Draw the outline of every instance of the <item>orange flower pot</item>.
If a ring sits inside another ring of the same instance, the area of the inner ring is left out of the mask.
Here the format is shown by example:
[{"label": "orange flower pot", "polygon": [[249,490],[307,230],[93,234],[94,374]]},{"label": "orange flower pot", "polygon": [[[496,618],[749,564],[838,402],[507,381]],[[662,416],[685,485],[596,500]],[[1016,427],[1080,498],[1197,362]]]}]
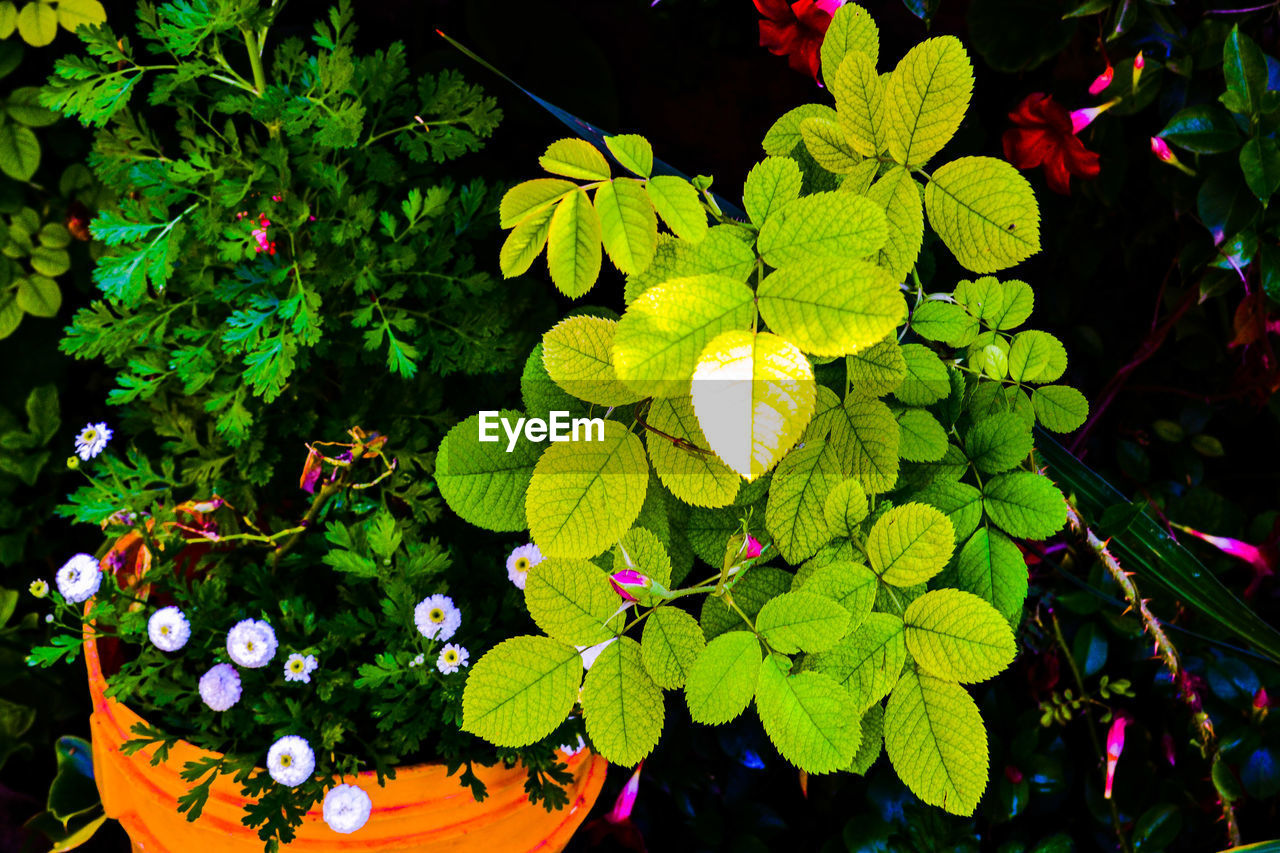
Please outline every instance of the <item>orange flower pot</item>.
[{"label": "orange flower pot", "polygon": [[[309,852],[429,850],[433,853],[482,850],[486,853],[562,850],[599,796],[608,766],[604,759],[586,749],[567,761],[573,780],[568,789],[569,805],[551,813],[528,802],[524,791],[525,769],[474,768],[490,795],[480,803],[438,764],[399,768],[395,778],[379,788],[374,772],[361,773],[356,781],[370,796],[374,805],[369,821],[357,833],[337,834],[324,823],[319,805],[308,812],[288,849]],[[94,640],[84,645],[93,710],[91,717],[94,774],[106,816],[119,820],[132,840],[134,850],[155,853],[206,851],[213,853],[260,853],[264,845],[253,830],[240,823],[246,801],[228,775],[216,778],[200,819],[192,823],[176,810],[176,800],[191,787],[178,774],[185,762],[214,754],[180,740],[163,763],[152,767],[153,746],[126,757],[119,748],[142,718],[121,703],[104,695],[106,685]]]}]

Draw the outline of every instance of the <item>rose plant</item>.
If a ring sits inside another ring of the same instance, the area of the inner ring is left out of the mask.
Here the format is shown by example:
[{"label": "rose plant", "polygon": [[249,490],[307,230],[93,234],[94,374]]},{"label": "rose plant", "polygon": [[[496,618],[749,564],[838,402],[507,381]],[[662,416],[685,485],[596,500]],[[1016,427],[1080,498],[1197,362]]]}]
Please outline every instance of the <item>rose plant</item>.
[{"label": "rose plant", "polygon": [[[1088,417],[1084,396],[1057,381],[1067,367],[1064,346],[1047,333],[1019,329],[1034,308],[1030,285],[992,277],[1039,251],[1039,214],[1032,188],[1011,164],[988,156],[931,165],[966,114],[973,83],[971,63],[957,38],[929,38],[881,74],[877,25],[863,8],[846,3],[833,16],[820,52],[822,73],[836,106],[809,104],[782,115],[764,138],[765,157],[745,179],[743,217],[730,216],[709,189],[712,180],[661,174],[648,141],[634,134],[608,137],[607,150],[627,174],[616,176],[601,150],[577,138],[552,142],[539,162],[551,176],[521,183],[503,197],[500,224],[512,229],[499,258],[507,276],[524,273],[545,247],[550,278],[567,297],[583,297],[599,278],[603,249],[626,280],[623,316],[587,310],[555,324],[530,355],[522,382],[524,412],[502,411],[509,421],[560,411],[603,418],[603,440],[551,443],[481,441],[479,414],[453,427],[438,449],[435,477],[450,508],[477,526],[530,536],[515,552],[528,610],[545,636],[515,636],[483,654],[467,678],[461,725],[498,746],[533,744],[579,715],[593,746],[614,763],[634,765],[653,750],[663,732],[664,690],[680,690],[695,723],[726,724],[752,705],[780,754],[807,773],[865,772],[884,747],[899,776],[921,800],[959,814],[972,814],[988,782],[987,735],[966,685],[988,680],[1011,663],[1028,574],[1015,539],[1045,539],[1064,526],[1064,497],[1037,465],[1031,428],[1071,431]],[[971,278],[957,281],[952,292],[927,292],[917,272],[926,223]]]}]

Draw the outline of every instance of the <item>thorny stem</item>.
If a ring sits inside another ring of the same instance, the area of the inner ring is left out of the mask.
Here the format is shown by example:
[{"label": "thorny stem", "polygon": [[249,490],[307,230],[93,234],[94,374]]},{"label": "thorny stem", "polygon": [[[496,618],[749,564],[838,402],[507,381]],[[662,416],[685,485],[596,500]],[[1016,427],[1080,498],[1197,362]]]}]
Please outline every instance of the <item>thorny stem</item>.
[{"label": "thorny stem", "polygon": [[[1201,755],[1213,765],[1220,761],[1220,752],[1211,720],[1203,709],[1201,701],[1190,681],[1185,676],[1180,678],[1180,660],[1178,652],[1161,626],[1160,620],[1151,613],[1131,577],[1132,573],[1125,571],[1111,552],[1106,541],[1101,540],[1085,523],[1075,506],[1067,502],[1068,524],[1080,535],[1121,589],[1130,609],[1138,613],[1146,629],[1154,639],[1155,651],[1171,674],[1180,697],[1190,710]],[[1240,832],[1233,805],[1219,794],[1219,802],[1230,846],[1235,847],[1241,843]]]},{"label": "thorny stem", "polygon": [[278,547],[272,554],[271,564],[273,571],[284,555],[293,548],[313,522],[326,502],[345,486],[342,477],[332,482],[327,483],[317,492],[304,518],[291,537]]},{"label": "thorny stem", "polygon": [[[1081,673],[1075,661],[1071,650],[1064,638],[1056,615],[1050,609],[1049,614],[1055,640],[1068,664],[1080,695],[1084,697],[1087,693]],[[1088,731],[1096,756],[1105,776],[1107,761],[1101,742],[1092,720],[1088,707],[1084,706],[1082,713],[1085,719],[1085,726]],[[1117,806],[1114,799],[1107,799],[1113,825],[1122,853],[1130,853],[1131,848],[1122,828]]]}]

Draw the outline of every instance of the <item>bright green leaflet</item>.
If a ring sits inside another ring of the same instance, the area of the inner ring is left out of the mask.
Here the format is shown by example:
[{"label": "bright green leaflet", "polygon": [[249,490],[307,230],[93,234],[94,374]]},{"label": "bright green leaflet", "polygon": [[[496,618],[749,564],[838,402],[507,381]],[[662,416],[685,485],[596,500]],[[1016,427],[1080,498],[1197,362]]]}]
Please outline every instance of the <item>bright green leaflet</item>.
[{"label": "bright green leaflet", "polygon": [[889,613],[873,612],[847,637],[829,651],[809,656],[806,660],[809,667],[832,676],[848,689],[859,712],[888,695],[898,681],[906,660],[903,620]]},{"label": "bright green leaflet", "polygon": [[554,208],[547,237],[547,264],[552,281],[561,292],[572,298],[585,294],[598,279],[602,260],[601,251],[602,229],[599,217],[584,191],[580,189],[563,198]]},{"label": "bright green leaflet", "polygon": [[925,188],[924,202],[929,221],[943,242],[961,264],[969,270],[981,273],[998,271],[1019,263],[1040,250],[1039,213],[1033,191],[1026,178],[1007,162],[988,157],[962,157],[937,168]]},{"label": "bright green leaflet", "polygon": [[632,766],[648,755],[656,745],[661,734],[665,712],[662,690],[649,676],[642,662],[641,645],[629,637],[622,637],[602,650],[587,674],[582,687],[581,703],[588,733],[595,748],[611,762],[626,766]]},{"label": "bright green leaflet", "polygon": [[[443,497],[453,511],[469,522],[483,528],[500,532],[523,530],[526,526],[525,496],[541,448],[531,442],[519,441],[509,454],[504,441],[478,442],[480,415],[473,415],[453,427],[442,442],[436,458],[435,479]],[[515,423],[523,414],[513,410],[501,410],[498,415]],[[495,432],[502,434],[500,426]]]},{"label": "bright green leaflet", "polygon": [[993,677],[1009,665],[1016,653],[1016,643],[1006,618],[987,602],[973,594],[956,589],[939,589],[924,593],[906,608],[904,618],[906,647],[922,672],[951,681],[974,683]]},{"label": "bright green leaflet", "polygon": [[1031,472],[1022,471],[999,475],[984,484],[983,499],[985,511],[1002,530],[1014,537],[1041,540],[1053,535],[1066,523],[1067,507],[1063,496],[1048,478]]},{"label": "bright green leaflet", "polygon": [[884,582],[896,586],[907,586],[923,582],[934,576],[946,565],[954,549],[954,533],[949,519],[935,508],[918,502],[892,508],[875,522],[867,539],[867,552],[872,568]]},{"label": "bright green leaflet", "polygon": [[706,438],[697,422],[691,398],[687,396],[654,399],[646,415],[646,422],[666,435],[648,431],[645,438],[653,468],[659,478],[675,497],[694,506],[721,507],[731,504],[739,491],[742,478],[709,452],[698,452],[677,446],[668,438],[681,439],[705,451],[708,446]]},{"label": "bright green leaflet", "polygon": [[787,675],[788,658],[772,656],[762,664],[755,698],[757,711],[766,732],[783,757],[804,771],[817,774],[833,772],[846,768],[856,754],[860,741],[860,720],[849,714],[843,688],[827,675],[812,671]]},{"label": "bright green leaflet", "polygon": [[824,507],[828,494],[843,479],[835,452],[819,439],[791,452],[779,464],[774,474],[766,507],[766,526],[783,556],[790,564],[798,563],[811,556],[830,538],[824,514]]},{"label": "bright green leaflet", "polygon": [[571,645],[591,646],[614,637],[623,624],[621,615],[617,613],[619,600],[605,572],[589,561],[549,558],[530,568],[527,576],[524,594],[529,613],[539,628],[555,639]]},{"label": "bright green leaflet", "polygon": [[618,324],[614,321],[598,317],[580,315],[563,320],[545,334],[543,340],[543,362],[549,376],[558,386],[579,399],[605,406],[620,406],[636,401],[640,396],[619,381],[611,361],[611,353]]},{"label": "bright green leaflet", "polygon": [[754,696],[761,665],[761,654],[758,639],[748,631],[733,631],[721,635],[710,641],[690,669],[685,686],[685,694],[691,717],[695,722],[712,725],[727,723],[741,714]]},{"label": "bright green leaflet", "polygon": [[844,355],[872,345],[881,340],[901,323],[906,314],[905,302],[893,277],[884,269],[869,263],[838,258],[816,258],[810,262],[777,270],[765,278],[757,292],[759,311],[771,329],[793,342],[806,352],[827,356]]},{"label": "bright green leaflet", "polygon": [[702,631],[695,619],[687,613],[674,607],[664,606],[654,610],[646,621],[641,640],[641,657],[646,670],[655,683],[666,689],[676,689],[684,686],[693,664],[707,644]]},{"label": "bright green leaflet", "polygon": [[773,650],[787,654],[825,651],[844,637],[848,629],[850,614],[846,609],[832,599],[805,591],[792,591],[777,596],[764,605],[756,618],[756,629]]},{"label": "bright green leaflet", "polygon": [[625,274],[639,274],[650,265],[656,248],[657,238],[657,221],[653,206],[641,181],[628,178],[618,178],[601,184],[595,190],[594,205],[599,217],[603,245],[614,265]]},{"label": "bright green leaflet", "polygon": [[574,647],[546,637],[523,636],[509,639],[494,647],[477,662],[469,675],[464,692],[462,728],[499,746],[515,747],[533,743],[550,734],[566,717],[575,703],[583,671],[581,657]]},{"label": "bright green leaflet", "polygon": [[961,549],[956,562],[956,575],[959,587],[979,596],[994,606],[1006,619],[1016,623],[1028,591],[1028,575],[1026,563],[1019,548],[1002,533],[985,526],[976,530]]}]

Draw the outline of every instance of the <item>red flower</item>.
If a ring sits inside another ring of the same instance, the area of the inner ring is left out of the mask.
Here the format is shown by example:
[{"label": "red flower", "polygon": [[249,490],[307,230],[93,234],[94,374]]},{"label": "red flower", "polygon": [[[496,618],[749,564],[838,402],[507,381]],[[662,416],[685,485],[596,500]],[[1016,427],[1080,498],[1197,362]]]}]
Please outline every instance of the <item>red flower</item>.
[{"label": "red flower", "polygon": [[1062,194],[1070,194],[1070,177],[1095,178],[1100,172],[1098,154],[1088,151],[1075,135],[1073,116],[1044,93],[1031,93],[1008,115],[1013,124],[1003,135],[1003,146],[1006,159],[1021,170],[1043,166],[1050,189]]},{"label": "red flower", "polygon": [[834,12],[845,0],[797,0],[789,5],[783,0],[754,0],[755,6],[765,19],[759,22],[760,44],[776,55],[788,55],[790,67],[797,71],[810,74],[818,81],[821,63],[819,51]]}]

